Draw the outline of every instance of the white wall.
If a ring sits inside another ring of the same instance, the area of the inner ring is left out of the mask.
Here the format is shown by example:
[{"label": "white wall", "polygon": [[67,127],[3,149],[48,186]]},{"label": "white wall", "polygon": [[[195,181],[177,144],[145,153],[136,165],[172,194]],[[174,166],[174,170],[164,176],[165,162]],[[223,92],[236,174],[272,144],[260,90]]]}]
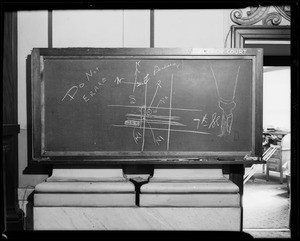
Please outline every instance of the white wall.
[{"label": "white wall", "polygon": [[31,54],[32,47],[48,47],[48,15],[47,11],[23,11],[18,13],[18,70],[18,119],[21,129],[27,129],[26,98],[26,60],[27,56]]},{"label": "white wall", "polygon": [[155,10],[155,24],[154,22],[155,29],[155,47],[183,47],[214,48],[223,48],[224,44],[224,32],[223,19],[224,10]]},{"label": "white wall", "polygon": [[53,47],[104,47],[108,48],[121,47],[150,47],[150,10],[75,10],[69,11],[62,10],[58,11],[53,11]]},{"label": "white wall", "polygon": [[119,47],[123,47],[123,10],[74,10],[70,11],[63,10],[59,11],[53,11],[53,47]]},{"label": "white wall", "polygon": [[138,48],[143,47],[147,48],[150,47],[150,10],[128,10],[124,11],[124,19],[123,23],[124,29],[123,31],[124,35],[124,47],[134,47]]},{"label": "white wall", "polygon": [[17,14],[18,22],[18,123],[20,124],[19,145],[19,187],[25,187],[28,185],[35,185],[43,180],[48,176],[42,175],[23,175],[22,172],[26,167],[28,162],[27,153],[27,115],[26,111],[27,107],[26,94],[26,60],[27,56],[31,54],[32,47],[48,47],[48,15],[47,11],[22,11]]}]

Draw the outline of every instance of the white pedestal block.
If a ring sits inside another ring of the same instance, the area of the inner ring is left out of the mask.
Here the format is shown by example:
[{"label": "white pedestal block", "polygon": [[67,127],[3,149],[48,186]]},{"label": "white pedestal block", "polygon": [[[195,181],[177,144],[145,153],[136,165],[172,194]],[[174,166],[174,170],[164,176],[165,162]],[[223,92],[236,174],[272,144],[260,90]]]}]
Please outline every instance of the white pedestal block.
[{"label": "white pedestal block", "polygon": [[220,207],[240,207],[240,194],[178,194],[160,193],[158,194],[140,194],[140,206],[145,207],[149,207],[153,206],[158,207]]},{"label": "white pedestal block", "polygon": [[[148,183],[142,185],[140,189],[140,195],[139,206],[144,207],[205,207],[209,208],[214,207],[222,208],[229,207],[240,207],[240,195],[238,186],[223,176],[221,169],[184,169],[180,170],[172,169],[171,170],[165,169],[156,169],[153,176]],[[177,172],[175,176],[171,171]]]},{"label": "white pedestal block", "polygon": [[136,206],[135,195],[134,193],[97,193],[93,194],[81,193],[74,193],[70,194],[60,193],[44,193],[40,194],[38,193],[34,195],[34,206],[37,207],[103,207],[107,206],[112,207],[114,206],[119,207],[127,207],[132,206],[132,207]]},{"label": "white pedestal block", "polygon": [[156,171],[150,182],[141,186],[140,201],[140,207],[136,206],[136,196],[134,184],[129,182],[127,177],[123,176],[121,170],[70,170],[56,169],[47,181],[36,186],[35,190],[33,215],[34,219],[34,230],[182,230],[217,231],[241,231],[241,213],[240,198],[238,192],[238,187],[224,177],[221,170],[195,170],[191,169],[173,170],[162,169]]},{"label": "white pedestal block", "polygon": [[97,207],[93,208],[89,207],[34,207],[34,230],[189,230],[222,231],[240,231],[241,208],[228,207],[216,208],[187,208],[181,207],[173,208],[169,207],[167,208],[159,207],[161,208],[131,207]]}]

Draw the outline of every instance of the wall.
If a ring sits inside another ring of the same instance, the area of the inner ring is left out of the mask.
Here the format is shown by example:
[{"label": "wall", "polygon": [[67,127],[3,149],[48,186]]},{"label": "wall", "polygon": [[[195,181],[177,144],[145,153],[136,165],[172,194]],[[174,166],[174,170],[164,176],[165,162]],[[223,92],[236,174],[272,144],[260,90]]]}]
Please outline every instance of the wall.
[{"label": "wall", "polygon": [[226,36],[230,28],[230,10],[155,10],[155,20],[154,25],[155,29],[154,33],[155,39],[155,47],[165,47],[198,48],[223,48]]},{"label": "wall", "polygon": [[26,12],[18,12],[18,83],[18,123],[20,124],[19,145],[19,187],[23,187],[25,188],[28,184],[33,186],[45,179],[48,176],[40,175],[23,175],[22,172],[26,168],[27,164],[27,120],[26,107],[27,103],[26,88],[26,61],[28,54],[29,56],[33,47],[48,47],[48,15],[47,11],[28,11]]},{"label": "wall", "polygon": [[92,10],[80,11],[53,11],[53,47],[105,47],[109,48],[120,47],[150,47],[150,10],[105,10],[107,11]]}]

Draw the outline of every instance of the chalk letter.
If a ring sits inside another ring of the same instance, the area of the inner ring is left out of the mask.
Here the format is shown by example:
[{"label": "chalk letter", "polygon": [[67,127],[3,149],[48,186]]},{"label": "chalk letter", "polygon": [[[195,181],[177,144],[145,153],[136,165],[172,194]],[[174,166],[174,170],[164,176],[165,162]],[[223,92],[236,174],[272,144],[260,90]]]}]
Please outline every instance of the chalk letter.
[{"label": "chalk letter", "polygon": [[70,88],[61,101],[63,101],[67,95],[68,96],[70,97],[69,101],[70,100],[74,99],[74,97],[78,90],[78,87],[76,86],[72,86],[74,87]]},{"label": "chalk letter", "polygon": [[87,80],[90,81],[89,77],[92,77],[93,73],[92,75],[92,70],[90,70],[90,73],[86,73]]},{"label": "chalk letter", "polygon": [[95,86],[94,89],[95,93],[96,91],[96,94],[99,89],[99,87]]},{"label": "chalk letter", "polygon": [[206,113],[202,120],[201,124],[204,126],[208,126],[203,124],[206,123],[207,123],[207,115]]},{"label": "chalk letter", "polygon": [[84,98],[85,102],[88,102],[89,100],[84,94],[83,96],[83,100]]},{"label": "chalk letter", "polygon": [[149,74],[147,74],[144,78],[144,84],[147,84],[150,79]]},{"label": "chalk letter", "polygon": [[117,76],[114,82],[117,82],[115,83],[120,84],[121,82],[124,78],[121,78],[121,79]]},{"label": "chalk letter", "polygon": [[136,102],[135,96],[134,95],[130,95],[129,97],[131,100],[130,99],[130,104],[135,104]]},{"label": "chalk letter", "polygon": [[200,119],[193,119],[193,121],[197,121],[198,122],[197,125],[197,130],[199,126]]},{"label": "chalk letter", "polygon": [[158,73],[160,70],[161,69],[157,66],[154,66],[154,74],[155,76],[157,72]]}]

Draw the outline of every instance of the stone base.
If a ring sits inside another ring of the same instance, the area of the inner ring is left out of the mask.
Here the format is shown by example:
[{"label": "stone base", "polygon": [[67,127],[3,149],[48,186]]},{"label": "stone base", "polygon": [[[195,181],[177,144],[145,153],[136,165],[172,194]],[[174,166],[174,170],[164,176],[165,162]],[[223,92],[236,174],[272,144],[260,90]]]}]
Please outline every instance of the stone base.
[{"label": "stone base", "polygon": [[49,193],[45,193],[39,194],[39,193],[34,195],[34,203],[35,207],[102,207],[107,206],[112,207],[116,206],[117,207],[124,207],[135,206],[135,193],[124,193],[120,194],[116,193],[115,194],[107,193],[94,194],[88,193],[83,193],[85,194],[79,193],[70,194],[60,193],[55,194]]},{"label": "stone base", "polygon": [[240,207],[240,198],[239,194],[180,194],[173,194],[160,193],[158,194],[140,194],[140,200],[139,205],[142,207],[150,206],[163,207],[219,207],[217,208],[226,207]]},{"label": "stone base", "polygon": [[168,207],[169,208],[120,207],[34,207],[34,230],[183,230],[228,231],[241,231],[241,208],[237,207],[207,208],[188,208],[180,207],[174,208]]}]

